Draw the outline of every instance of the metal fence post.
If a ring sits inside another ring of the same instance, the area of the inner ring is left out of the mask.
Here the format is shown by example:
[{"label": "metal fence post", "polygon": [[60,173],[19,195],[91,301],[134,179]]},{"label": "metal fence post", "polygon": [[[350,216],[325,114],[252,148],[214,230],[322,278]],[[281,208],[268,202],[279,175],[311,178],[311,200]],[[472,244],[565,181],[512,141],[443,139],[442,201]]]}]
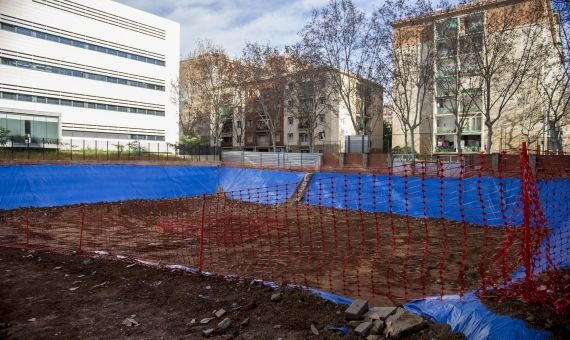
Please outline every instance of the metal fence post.
[{"label": "metal fence post", "polygon": [[82,250],[83,238],[84,227],[85,217],[85,208],[86,207],[82,206],[81,214],[80,229],[80,236],[79,241],[77,254],[80,254]]},{"label": "metal fence post", "polygon": [[205,208],[206,196],[207,195],[203,194],[202,199],[202,212],[201,221],[200,236],[200,240],[199,257],[198,270],[201,274],[202,271],[203,265],[204,243],[204,233],[205,213]]},{"label": "metal fence post", "polygon": [[523,261],[525,268],[525,287],[524,296],[528,301],[532,284],[531,279],[531,256],[530,223],[530,198],[529,191],[530,189],[529,182],[531,174],[526,146],[526,142],[523,141],[521,151],[521,176],[523,212]]}]

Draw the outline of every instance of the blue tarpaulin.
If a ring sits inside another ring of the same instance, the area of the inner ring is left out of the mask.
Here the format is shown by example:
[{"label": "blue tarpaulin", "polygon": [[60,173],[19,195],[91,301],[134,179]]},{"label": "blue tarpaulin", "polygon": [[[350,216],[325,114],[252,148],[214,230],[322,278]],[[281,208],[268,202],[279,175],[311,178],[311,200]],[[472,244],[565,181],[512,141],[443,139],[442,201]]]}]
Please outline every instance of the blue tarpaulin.
[{"label": "blue tarpaulin", "polygon": [[[505,222],[515,225],[520,223],[521,213],[515,213],[517,204],[520,200],[520,180],[511,178],[500,180],[494,177],[468,178],[461,180],[454,178],[425,178],[422,188],[422,178],[380,175],[317,173],[313,177],[309,186],[306,201],[311,204],[321,204],[328,207],[346,208],[374,212],[392,212],[399,215],[405,215],[421,218],[425,213],[427,217],[436,218],[444,218],[457,221],[463,220],[474,224],[494,226],[504,226]],[[504,193],[504,199],[502,203],[499,193],[502,186]],[[506,222],[501,212],[502,204],[505,209]],[[488,221],[483,221],[483,210]]]},{"label": "blue tarpaulin", "polygon": [[[215,193],[219,185],[227,192],[257,188],[261,188],[265,196],[261,198],[261,203],[280,203],[286,199],[284,189],[275,190],[275,185],[287,183],[294,187],[302,180],[303,173],[280,171],[269,171],[249,169],[191,166],[149,166],[127,165],[27,165],[23,166],[0,166],[0,209],[12,209],[24,207],[46,207],[85,203],[108,202],[137,199],[162,199]],[[288,195],[292,195],[294,188]]]},{"label": "blue tarpaulin", "polygon": [[445,296],[441,299],[436,297],[413,301],[404,305],[405,309],[439,323],[446,323],[450,325],[453,331],[462,333],[466,336],[468,340],[479,340],[534,339],[538,340],[543,339],[548,339],[552,333],[546,331],[534,329],[529,329],[524,321],[520,320],[515,320],[509,317],[495,314],[485,307],[477,298],[474,293],[469,293],[464,295],[462,301],[458,295]]}]

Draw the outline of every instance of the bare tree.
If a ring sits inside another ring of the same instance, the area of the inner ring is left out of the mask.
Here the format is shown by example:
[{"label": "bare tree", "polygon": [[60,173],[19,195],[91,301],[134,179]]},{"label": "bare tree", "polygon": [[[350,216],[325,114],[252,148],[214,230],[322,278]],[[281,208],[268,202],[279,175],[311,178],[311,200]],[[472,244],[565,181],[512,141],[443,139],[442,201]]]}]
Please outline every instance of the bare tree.
[{"label": "bare tree", "polygon": [[283,103],[284,99],[284,92],[287,81],[286,77],[288,72],[289,64],[287,60],[279,50],[269,45],[262,45],[255,43],[246,43],[241,60],[239,75],[239,79],[241,79],[240,87],[245,95],[245,106],[246,110],[257,113],[257,127],[258,131],[265,131],[270,137],[273,150],[276,151],[276,135],[282,124]]},{"label": "bare tree", "polygon": [[537,23],[544,18],[542,6],[543,1],[529,1],[510,4],[497,11],[486,12],[486,28],[481,34],[465,35],[459,42],[460,48],[465,52],[461,62],[469,65],[470,73],[464,76],[469,79],[460,79],[461,92],[482,114],[486,131],[485,152],[490,153],[492,148],[494,128],[496,124],[515,103],[516,95],[526,86],[526,82],[533,74],[541,61],[539,56],[543,39],[543,26]]},{"label": "bare tree", "polygon": [[315,139],[324,139],[325,128],[334,116],[338,116],[338,102],[336,98],[334,89],[329,78],[329,72],[324,68],[313,63],[310,56],[304,55],[302,50],[294,47],[287,47],[287,56],[291,65],[292,70],[287,77],[287,85],[285,89],[285,97],[286,111],[289,116],[298,120],[298,128],[307,131],[310,152],[314,152]]},{"label": "bare tree", "polygon": [[372,33],[368,20],[363,12],[355,7],[351,0],[331,0],[326,7],[314,11],[311,19],[300,33],[302,40],[300,44],[307,54],[312,54],[315,63],[328,71],[331,85],[348,111],[354,129],[358,134],[369,135],[375,120],[373,116],[373,111],[367,109],[366,105],[361,105],[366,101],[361,97],[370,91],[370,87],[376,84],[360,81],[375,79],[374,74],[377,70],[376,66],[380,61],[377,52],[379,44],[372,44],[378,41],[371,39]]},{"label": "bare tree", "polygon": [[434,86],[434,66],[436,51],[433,42],[433,26],[428,24],[415,26],[411,29],[405,26],[400,26],[399,22],[406,18],[416,16],[433,10],[430,3],[425,1],[419,1],[413,2],[401,0],[388,0],[374,12],[372,20],[372,30],[375,36],[389,41],[382,55],[386,58],[386,65],[376,65],[376,74],[385,88],[385,93],[396,117],[401,124],[406,137],[406,147],[409,133],[412,157],[415,161],[416,147],[416,131],[425,120],[427,116],[431,116],[431,112],[427,112],[426,103],[432,98]]},{"label": "bare tree", "polygon": [[216,146],[220,146],[222,132],[225,124],[232,124],[234,108],[240,105],[240,95],[236,87],[236,75],[234,63],[227,55],[222,47],[215,45],[208,41],[200,41],[197,48],[183,65],[179,81],[174,87],[181,100],[181,124],[183,131],[188,132],[208,133],[212,144]]},{"label": "bare tree", "polygon": [[[538,91],[544,95],[545,101],[545,133],[547,141],[545,147],[548,151],[559,152],[563,151],[562,134],[562,128],[570,123],[569,113],[570,111],[570,2],[561,0],[553,0],[554,8],[547,9],[557,11],[559,22],[558,24],[555,16],[548,16],[549,24],[551,28],[551,35],[552,43],[545,46],[545,57],[541,76],[537,77]],[[547,6],[551,3],[547,1]]]}]

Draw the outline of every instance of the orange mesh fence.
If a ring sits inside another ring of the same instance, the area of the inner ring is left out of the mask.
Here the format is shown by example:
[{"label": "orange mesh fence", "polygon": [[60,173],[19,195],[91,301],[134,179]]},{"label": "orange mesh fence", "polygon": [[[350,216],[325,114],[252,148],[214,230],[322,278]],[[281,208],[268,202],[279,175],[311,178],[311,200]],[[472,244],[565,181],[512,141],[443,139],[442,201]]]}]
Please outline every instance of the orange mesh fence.
[{"label": "orange mesh fence", "polygon": [[536,178],[525,152],[517,160],[520,179],[513,179],[514,173],[506,171],[505,158],[500,159],[497,175],[491,181],[484,173],[489,160],[482,156],[468,164],[463,159],[452,167],[438,162],[434,165],[416,166],[405,165],[385,169],[386,174],[318,174],[307,184],[264,187],[185,198],[151,201],[132,201],[71,206],[0,211],[0,243],[5,246],[23,246],[82,252],[106,251],[112,254],[168,264],[181,264],[220,275],[234,275],[311,287],[343,295],[364,297],[377,304],[393,304],[433,295],[462,294],[469,290],[500,289],[504,296],[517,295],[532,302],[553,303],[559,312],[567,312],[568,300],[559,276],[569,259],[569,183],[562,170],[559,176]]}]

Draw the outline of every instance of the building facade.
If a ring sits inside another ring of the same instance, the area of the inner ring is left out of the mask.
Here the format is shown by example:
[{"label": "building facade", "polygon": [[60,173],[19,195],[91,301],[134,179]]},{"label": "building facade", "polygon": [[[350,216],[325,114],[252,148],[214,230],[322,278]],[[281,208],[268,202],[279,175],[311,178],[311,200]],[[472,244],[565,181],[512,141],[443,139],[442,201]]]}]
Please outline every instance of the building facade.
[{"label": "building facade", "polygon": [[[546,65],[557,57],[552,51],[559,33],[556,26],[556,17],[548,5],[550,0],[479,0],[447,10],[406,19],[393,23],[395,56],[406,51],[418,51],[420,62],[430,76],[413,94],[425,91],[425,99],[420,102],[421,112],[411,114],[418,123],[414,133],[415,151],[424,154],[477,153],[487,150],[494,152],[518,148],[523,140],[545,149],[545,122],[539,117],[544,117],[545,105],[536,105],[543,96],[537,82],[547,83],[549,77],[537,61],[543,60]],[[411,146],[411,133],[403,120],[411,117],[394,105],[392,146]],[[404,94],[394,93],[396,100]],[[554,71],[562,68],[553,67]]]},{"label": "building facade", "polygon": [[[291,72],[282,79],[254,84],[241,85],[237,88],[226,88],[226,95],[235,99],[226,101],[233,104],[220,110],[219,117],[207,119],[200,117],[192,117],[183,111],[183,117],[189,124],[194,126],[193,133],[212,138],[212,122],[219,121],[220,127],[219,146],[224,149],[233,150],[260,151],[265,152],[275,150],[282,152],[346,152],[346,136],[355,136],[361,134],[355,127],[349,110],[331,85],[332,80],[327,80],[328,71],[320,71],[316,74],[307,75],[307,72]],[[353,87],[358,89],[352,97],[353,121],[360,121],[364,119],[370,144],[366,146],[366,150],[383,151],[383,91],[380,85],[364,81],[355,77],[344,76],[344,81],[353,81]],[[190,60],[182,61],[181,71],[186,70],[192,65]],[[194,94],[193,107],[199,105],[200,94]],[[215,141],[210,140],[210,145],[216,145]],[[203,111],[209,112],[206,107]]]},{"label": "building facade", "polygon": [[132,142],[149,143],[156,147],[166,143],[177,143],[179,131],[178,103],[172,100],[171,83],[178,78],[180,54],[180,24],[109,0],[85,0],[81,1],[59,0],[1,0],[0,5],[0,127],[6,128],[15,142],[33,145],[52,144],[73,140],[73,144],[89,140],[89,147],[94,147],[93,142],[98,141],[100,147],[110,142],[125,145]]}]

